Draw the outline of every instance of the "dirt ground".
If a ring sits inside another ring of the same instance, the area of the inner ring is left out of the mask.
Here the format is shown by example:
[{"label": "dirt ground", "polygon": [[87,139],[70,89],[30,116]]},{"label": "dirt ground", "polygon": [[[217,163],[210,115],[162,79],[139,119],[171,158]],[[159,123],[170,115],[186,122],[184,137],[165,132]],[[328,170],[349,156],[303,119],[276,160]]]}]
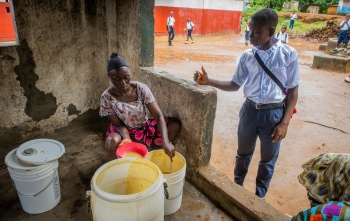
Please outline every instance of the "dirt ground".
[{"label": "dirt ground", "polygon": [[[12,149],[16,148],[21,144],[17,144],[11,147],[0,147],[0,194],[1,198],[0,205],[0,221],[46,221],[50,220],[61,221],[93,221],[92,212],[88,212],[88,206],[86,198],[86,192],[91,190],[90,183],[93,175],[99,167],[111,160],[104,150],[104,139],[103,135],[108,127],[108,121],[102,124],[100,118],[96,118],[99,112],[95,111],[90,113],[90,117],[83,119],[87,116],[80,116],[72,122],[66,127],[58,130],[53,134],[44,138],[54,139],[61,142],[65,147],[65,152],[59,160],[59,173],[61,200],[54,208],[46,212],[39,214],[31,214],[24,212],[17,193],[11,182],[9,174],[4,158]],[[181,206],[179,210],[175,213],[164,217],[164,221],[232,221],[234,220],[213,203],[190,183],[186,181],[184,185]],[[35,205],[38,202],[26,201]],[[49,203],[53,201],[51,196]],[[26,204],[28,208],[33,208]]]},{"label": "dirt ground", "polygon": [[[337,73],[311,68],[314,55],[323,53],[319,49],[319,43],[306,41],[300,38],[291,39],[290,45],[296,49],[299,55],[300,71],[302,82],[299,88],[299,99],[297,105],[298,112],[292,119],[289,127],[287,136],[282,143],[279,158],[276,165],[275,173],[271,182],[269,191],[266,197],[266,201],[282,212],[292,215],[304,209],[309,207],[305,189],[298,181],[297,177],[302,171],[301,165],[320,154],[328,152],[349,152],[350,134],[350,117],[349,113],[350,105],[350,84],[343,81],[348,73]],[[176,36],[172,47],[168,46],[166,37],[155,37],[155,66],[168,72],[192,81],[193,73],[203,65],[206,69],[210,77],[223,80],[230,80],[235,70],[240,55],[252,46],[244,46],[244,34],[232,34],[228,35],[201,37],[194,36],[195,44],[184,44],[186,36]],[[211,164],[219,169],[232,179],[237,147],[237,130],[239,109],[244,101],[242,89],[237,92],[226,92],[218,90],[218,101],[214,129],[212,149]],[[244,188],[255,193],[255,180],[259,159],[259,142],[257,147],[247,175]],[[185,33],[176,33],[180,35]]]}]

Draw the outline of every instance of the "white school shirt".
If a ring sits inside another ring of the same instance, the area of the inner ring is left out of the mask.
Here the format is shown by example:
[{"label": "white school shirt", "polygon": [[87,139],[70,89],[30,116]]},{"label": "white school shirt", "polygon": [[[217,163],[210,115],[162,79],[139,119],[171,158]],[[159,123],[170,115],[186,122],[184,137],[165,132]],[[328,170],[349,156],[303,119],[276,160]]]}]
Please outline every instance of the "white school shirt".
[{"label": "white school shirt", "polygon": [[276,34],[275,37],[276,38],[280,40],[286,41],[286,45],[288,42],[288,35],[285,31],[284,33],[280,32]]},{"label": "white school shirt", "polygon": [[291,14],[290,19],[291,20],[295,20],[297,18],[297,14]]},{"label": "white school shirt", "polygon": [[189,29],[193,29],[194,25],[192,22],[187,22],[187,27],[188,31]]},{"label": "white school shirt", "polygon": [[265,51],[264,50],[260,50],[256,47],[245,51],[240,58],[236,71],[231,80],[240,86],[244,86],[243,91],[245,96],[254,102],[260,104],[278,103],[283,101],[286,96],[276,83],[266,74],[254,56],[254,53],[258,53],[261,59],[282,84],[286,88],[293,88],[301,83],[298,62],[298,55],[295,49],[287,45],[277,41],[271,48]]},{"label": "white school shirt", "polygon": [[174,26],[175,19],[173,18],[175,17],[169,16],[167,20],[167,25],[172,26]]},{"label": "white school shirt", "polygon": [[344,19],[340,24],[340,26],[343,25],[343,23],[344,25],[341,29],[340,27],[341,32],[343,30],[348,30],[350,26],[350,19],[347,23],[347,24],[344,24],[345,23]]},{"label": "white school shirt", "polygon": [[249,26],[246,26],[245,29],[245,31],[250,31]]}]

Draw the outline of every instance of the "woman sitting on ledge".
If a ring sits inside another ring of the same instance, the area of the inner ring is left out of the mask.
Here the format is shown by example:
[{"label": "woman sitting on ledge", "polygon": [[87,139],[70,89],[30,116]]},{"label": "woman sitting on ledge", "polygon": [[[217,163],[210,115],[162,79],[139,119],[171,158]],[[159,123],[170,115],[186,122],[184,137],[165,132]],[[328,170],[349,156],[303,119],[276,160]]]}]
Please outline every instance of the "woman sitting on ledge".
[{"label": "woman sitting on ledge", "polygon": [[[110,127],[106,134],[105,149],[115,157],[117,147],[127,142],[134,141],[146,145],[149,150],[152,146],[158,148],[163,147],[164,151],[170,158],[174,158],[175,152],[174,147],[172,143],[175,139],[180,131],[181,125],[180,121],[176,118],[164,117],[150,90],[146,85],[136,81],[131,81],[129,65],[125,60],[116,53],[112,53],[108,62],[107,68],[108,76],[113,86],[104,91],[100,100],[100,109],[99,113],[102,117],[107,116],[111,123]],[[147,108],[154,119],[148,119],[146,109]]]}]

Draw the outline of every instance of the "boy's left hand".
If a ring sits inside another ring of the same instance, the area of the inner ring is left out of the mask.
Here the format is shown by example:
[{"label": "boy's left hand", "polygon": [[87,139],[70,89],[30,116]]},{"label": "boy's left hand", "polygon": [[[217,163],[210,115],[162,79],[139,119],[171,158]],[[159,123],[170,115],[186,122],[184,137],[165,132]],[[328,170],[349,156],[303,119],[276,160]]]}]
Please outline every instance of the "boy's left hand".
[{"label": "boy's left hand", "polygon": [[272,139],[273,138],[272,142],[275,143],[282,140],[283,139],[284,139],[287,133],[288,124],[282,123],[281,123],[277,125],[274,129],[271,135]]}]

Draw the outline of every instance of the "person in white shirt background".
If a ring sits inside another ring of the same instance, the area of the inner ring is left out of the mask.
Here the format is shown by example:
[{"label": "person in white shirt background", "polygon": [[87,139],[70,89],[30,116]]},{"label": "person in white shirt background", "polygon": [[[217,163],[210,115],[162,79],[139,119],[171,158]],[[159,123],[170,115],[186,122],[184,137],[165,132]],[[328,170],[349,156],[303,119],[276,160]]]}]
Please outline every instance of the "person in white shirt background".
[{"label": "person in white shirt background", "polygon": [[340,43],[344,43],[344,53],[347,53],[347,48],[349,39],[348,32],[350,25],[350,20],[349,22],[350,16],[350,14],[347,14],[344,19],[340,24],[340,31],[338,37],[336,48],[335,48],[331,51],[335,52],[339,50]]},{"label": "person in white shirt background", "polygon": [[297,17],[297,16],[294,11],[290,16],[290,22],[289,29],[293,29],[295,21],[295,20]]},{"label": "person in white shirt background", "polygon": [[286,33],[287,27],[287,25],[282,25],[281,27],[281,31],[276,34],[275,37],[283,43],[286,44],[288,44],[288,34]]},{"label": "person in white shirt background", "polygon": [[247,47],[249,42],[250,30],[248,24],[247,24],[245,28],[245,44]]},{"label": "person in white shirt background", "polygon": [[192,37],[192,32],[194,28],[194,26],[193,21],[192,23],[189,17],[187,20],[186,27],[188,32],[187,36],[187,40],[186,40],[185,44],[188,44],[189,37],[192,41],[192,45],[194,42],[194,41]]},{"label": "person in white shirt background", "polygon": [[173,12],[171,10],[170,15],[167,19],[167,24],[168,36],[168,40],[169,46],[172,46],[172,40],[173,40],[175,36],[174,27],[175,20],[173,16]]}]

